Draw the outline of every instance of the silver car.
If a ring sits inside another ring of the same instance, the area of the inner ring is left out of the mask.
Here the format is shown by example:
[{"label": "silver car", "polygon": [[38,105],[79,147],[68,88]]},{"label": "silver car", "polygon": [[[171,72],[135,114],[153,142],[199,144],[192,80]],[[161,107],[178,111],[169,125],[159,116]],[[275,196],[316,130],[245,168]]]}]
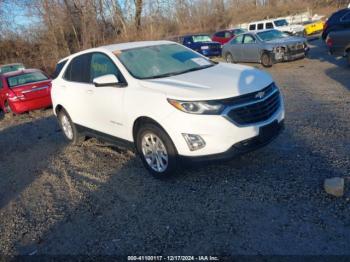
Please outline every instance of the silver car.
[{"label": "silver car", "polygon": [[301,37],[291,36],[280,31],[274,29],[268,30],[256,32],[248,32],[237,36],[223,46],[222,54],[227,63],[248,62],[257,62],[266,67],[271,67],[273,63],[293,60],[305,57],[309,49],[308,47],[306,38]]}]

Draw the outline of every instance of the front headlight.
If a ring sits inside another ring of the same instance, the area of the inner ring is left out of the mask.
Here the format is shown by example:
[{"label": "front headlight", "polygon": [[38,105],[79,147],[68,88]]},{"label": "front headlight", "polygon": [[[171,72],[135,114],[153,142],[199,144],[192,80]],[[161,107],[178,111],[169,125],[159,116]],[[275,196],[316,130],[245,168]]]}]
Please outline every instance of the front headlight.
[{"label": "front headlight", "polygon": [[170,99],[168,99],[168,102],[173,106],[179,110],[187,113],[196,114],[204,114],[211,115],[220,114],[224,108],[224,105],[221,104],[215,101],[181,101]]},{"label": "front headlight", "polygon": [[201,46],[201,50],[208,50],[209,48],[209,46]]}]

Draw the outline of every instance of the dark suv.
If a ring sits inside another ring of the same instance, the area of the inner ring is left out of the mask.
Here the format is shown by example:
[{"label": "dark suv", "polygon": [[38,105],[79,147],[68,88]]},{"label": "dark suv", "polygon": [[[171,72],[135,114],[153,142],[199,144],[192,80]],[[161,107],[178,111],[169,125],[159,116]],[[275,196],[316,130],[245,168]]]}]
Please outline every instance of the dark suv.
[{"label": "dark suv", "polygon": [[322,38],[325,40],[330,32],[339,30],[344,29],[350,29],[350,8],[346,8],[338,11],[332,14],[328,20],[326,21],[322,35]]}]

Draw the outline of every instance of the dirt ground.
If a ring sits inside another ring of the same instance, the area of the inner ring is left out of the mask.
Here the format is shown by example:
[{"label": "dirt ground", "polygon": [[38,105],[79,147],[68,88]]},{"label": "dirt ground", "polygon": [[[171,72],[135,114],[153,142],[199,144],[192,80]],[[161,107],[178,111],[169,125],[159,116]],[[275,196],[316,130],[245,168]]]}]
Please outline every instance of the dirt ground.
[{"label": "dirt ground", "polygon": [[278,64],[267,70],[273,75],[283,92],[286,106],[286,130],[272,143],[264,148],[228,162],[201,166],[184,170],[180,175],[165,181],[159,181],[151,177],[143,167],[141,162],[133,153],[115,148],[94,139],[86,141],[81,147],[69,147],[65,141],[51,110],[42,110],[19,116],[2,118],[0,125],[0,254],[7,255],[23,254],[120,255],[199,255],[268,254],[350,254],[350,179],[346,184],[346,195],[338,199],[324,193],[323,182],[325,178],[337,176],[350,178],[350,70],[345,61],[336,59],[328,55],[321,41],[313,41],[309,58],[289,63]]}]

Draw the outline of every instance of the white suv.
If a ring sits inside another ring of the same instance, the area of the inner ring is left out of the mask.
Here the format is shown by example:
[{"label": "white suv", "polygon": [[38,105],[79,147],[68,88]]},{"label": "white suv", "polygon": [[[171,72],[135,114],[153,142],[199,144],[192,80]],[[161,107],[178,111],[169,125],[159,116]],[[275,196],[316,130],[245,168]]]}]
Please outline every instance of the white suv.
[{"label": "white suv", "polygon": [[285,18],[279,18],[278,19],[274,19],[259,21],[249,23],[248,28],[249,31],[257,31],[269,29],[276,29],[278,30],[289,34],[302,36],[305,34],[304,31],[304,26],[300,25],[290,25]]},{"label": "white suv", "polygon": [[53,108],[66,138],[74,144],[82,142],[86,136],[97,136],[119,145],[135,148],[147,169],[157,177],[163,177],[171,173],[178,167],[181,160],[207,160],[229,158],[254,149],[266,144],[278,135],[283,126],[284,112],[283,100],[280,92],[270,76],[263,72],[247,66],[213,62],[207,58],[177,43],[166,41],[153,41],[151,42],[137,42],[105,46],[88,50],[69,56],[58,63],[52,89]]}]

